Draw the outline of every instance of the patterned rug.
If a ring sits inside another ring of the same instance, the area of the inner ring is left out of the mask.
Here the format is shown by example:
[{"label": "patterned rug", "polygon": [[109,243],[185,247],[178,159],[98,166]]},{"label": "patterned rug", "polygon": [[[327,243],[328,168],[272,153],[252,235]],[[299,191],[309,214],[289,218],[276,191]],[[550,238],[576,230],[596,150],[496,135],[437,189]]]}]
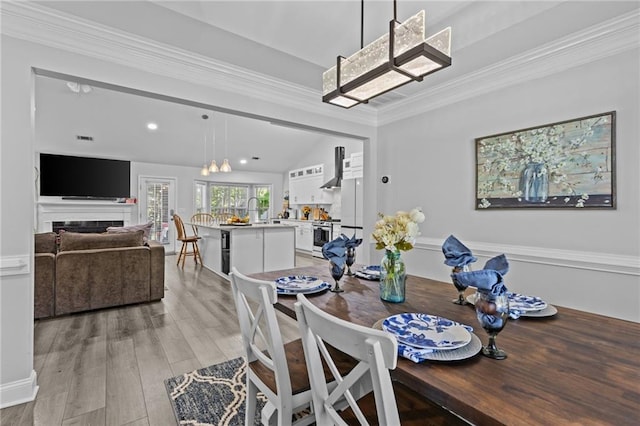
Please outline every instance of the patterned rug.
[{"label": "patterned rug", "polygon": [[[246,364],[243,358],[238,358],[211,366],[165,380],[165,384],[179,425],[219,426],[244,425],[246,392],[245,388],[246,378]],[[267,400],[259,393],[258,408],[253,424],[260,424],[260,411]]]}]

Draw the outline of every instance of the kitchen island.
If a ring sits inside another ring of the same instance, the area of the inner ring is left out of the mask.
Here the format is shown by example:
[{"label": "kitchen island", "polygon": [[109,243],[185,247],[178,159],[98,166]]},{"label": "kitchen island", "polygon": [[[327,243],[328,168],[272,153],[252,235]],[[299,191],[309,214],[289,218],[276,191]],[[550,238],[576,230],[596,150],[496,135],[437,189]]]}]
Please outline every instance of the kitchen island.
[{"label": "kitchen island", "polygon": [[287,269],[295,267],[295,226],[283,224],[260,224],[230,225],[187,223],[197,227],[197,232],[200,237],[199,246],[203,262],[203,266],[226,278],[234,266],[243,274],[247,274]]}]

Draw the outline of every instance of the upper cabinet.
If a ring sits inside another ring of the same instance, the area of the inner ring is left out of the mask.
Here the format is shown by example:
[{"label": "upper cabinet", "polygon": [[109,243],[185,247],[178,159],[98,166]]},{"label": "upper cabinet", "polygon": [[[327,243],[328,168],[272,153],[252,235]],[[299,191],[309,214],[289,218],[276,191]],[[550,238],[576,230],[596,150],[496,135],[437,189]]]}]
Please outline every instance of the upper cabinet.
[{"label": "upper cabinet", "polygon": [[347,158],[343,159],[343,179],[354,179],[363,177],[363,152],[354,152]]},{"label": "upper cabinet", "polygon": [[324,164],[320,164],[289,171],[289,192],[291,204],[330,204],[333,200],[333,195],[331,190],[327,190],[319,188],[324,184]]}]

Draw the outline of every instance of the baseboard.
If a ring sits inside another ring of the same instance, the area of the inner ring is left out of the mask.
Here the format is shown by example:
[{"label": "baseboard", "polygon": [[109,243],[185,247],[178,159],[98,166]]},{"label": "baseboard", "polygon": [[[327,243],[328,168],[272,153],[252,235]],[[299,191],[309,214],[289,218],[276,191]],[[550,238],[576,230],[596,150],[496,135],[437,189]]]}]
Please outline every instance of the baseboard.
[{"label": "baseboard", "polygon": [[[627,275],[640,276],[640,259],[634,256],[630,256],[601,253],[554,249],[525,246],[506,245],[481,242],[465,241],[465,245],[473,251],[474,255],[488,258],[503,253],[511,260],[523,262],[597,271]],[[441,252],[442,240],[433,238],[419,238],[413,248]]]},{"label": "baseboard", "polygon": [[0,409],[28,402],[35,400],[39,387],[37,384],[37,374],[33,369],[29,378],[4,384],[0,384]]}]

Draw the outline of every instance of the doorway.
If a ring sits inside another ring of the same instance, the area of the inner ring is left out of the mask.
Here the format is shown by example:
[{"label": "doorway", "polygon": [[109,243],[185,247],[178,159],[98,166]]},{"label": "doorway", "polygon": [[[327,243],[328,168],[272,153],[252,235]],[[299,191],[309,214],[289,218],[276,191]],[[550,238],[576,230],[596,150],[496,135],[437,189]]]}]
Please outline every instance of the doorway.
[{"label": "doorway", "polygon": [[172,215],[176,210],[176,178],[157,177],[139,176],[139,182],[140,194],[139,215],[141,223],[152,222],[152,227],[150,235],[150,239],[162,243],[165,248],[165,253],[175,253],[175,228],[172,224]]}]

